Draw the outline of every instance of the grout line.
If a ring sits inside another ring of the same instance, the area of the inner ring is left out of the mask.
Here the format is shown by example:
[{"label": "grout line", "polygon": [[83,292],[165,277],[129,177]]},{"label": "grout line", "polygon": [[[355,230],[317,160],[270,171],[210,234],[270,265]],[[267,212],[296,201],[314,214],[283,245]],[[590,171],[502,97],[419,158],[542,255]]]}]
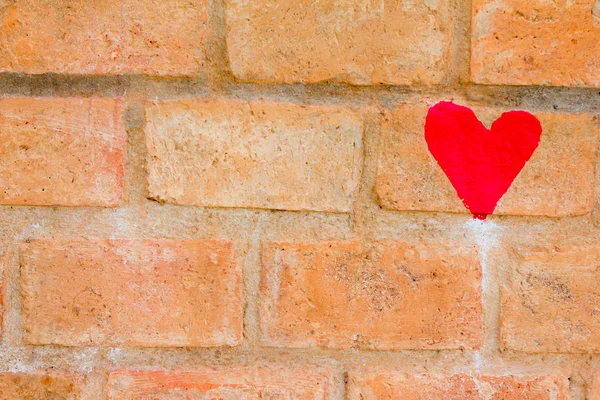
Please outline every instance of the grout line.
[{"label": "grout line", "polygon": [[127,95],[128,98],[187,98],[191,97],[226,98],[245,100],[269,100],[302,104],[331,104],[356,108],[381,104],[390,107],[407,99],[417,99],[421,97],[465,97],[471,102],[496,107],[524,107],[535,110],[546,110],[552,112],[591,112],[600,115],[600,89],[594,88],[523,86],[490,86],[467,83],[461,85],[443,86],[366,86],[362,87],[341,84],[281,85],[270,85],[232,82],[230,78],[224,82],[191,78],[162,78],[134,75],[127,75],[112,77],[84,77],[53,75],[30,76],[32,75],[0,74],[0,97],[117,97]]},{"label": "grout line", "polygon": [[244,335],[247,346],[254,347],[259,347],[260,333],[260,323],[258,313],[258,298],[260,278],[261,262],[262,232],[264,227],[265,215],[261,215],[258,220],[256,225],[248,239],[248,245],[249,247],[243,262],[244,296],[245,305],[244,306]]},{"label": "grout line", "polygon": [[20,272],[20,267],[18,243],[10,242],[5,248],[4,258],[2,263],[4,268],[3,275],[4,278],[2,282],[5,302],[4,300],[2,339],[2,347],[17,347],[23,344],[23,323],[21,315],[22,306],[21,295]]},{"label": "grout line", "polygon": [[498,257],[493,257],[493,253],[501,250],[500,240],[503,230],[502,226],[491,220],[483,221],[473,218],[463,225],[470,234],[477,247],[482,273],[481,285],[482,295],[482,311],[483,341],[482,348],[474,354],[475,367],[478,373],[484,372],[490,368],[495,362],[495,357],[499,349],[498,336],[499,310],[500,295],[497,266]]},{"label": "grout line", "polygon": [[381,134],[380,130],[381,116],[378,108],[373,107],[367,110],[363,110],[363,119],[364,123],[363,128],[362,148],[363,152],[361,161],[359,187],[357,191],[351,218],[352,230],[360,236],[364,235],[368,229],[369,221],[373,208],[378,208],[375,192],[374,194],[377,165],[377,156]]}]

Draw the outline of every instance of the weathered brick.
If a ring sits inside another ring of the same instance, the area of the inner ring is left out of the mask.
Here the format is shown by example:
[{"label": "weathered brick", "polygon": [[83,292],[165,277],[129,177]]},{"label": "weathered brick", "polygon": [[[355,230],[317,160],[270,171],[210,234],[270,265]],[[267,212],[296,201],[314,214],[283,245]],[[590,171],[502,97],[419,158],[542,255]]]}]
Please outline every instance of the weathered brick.
[{"label": "weathered brick", "polygon": [[[595,193],[595,165],[599,128],[597,118],[589,114],[569,114],[542,112],[535,114],[542,124],[543,131],[539,146],[496,207],[495,214],[560,216],[579,215],[590,212],[593,206]],[[447,212],[469,212],[462,204],[450,182],[428,150],[424,135],[425,117],[430,104],[409,104],[400,106],[388,112],[381,122],[382,137],[376,184],[376,189],[381,205],[387,208],[397,210],[442,211]],[[506,110],[491,108],[473,107],[475,114],[487,127]]]},{"label": "weathered brick", "polygon": [[93,98],[86,99],[68,98],[57,99],[27,98],[0,98],[0,177],[0,204],[25,205],[106,206],[110,207],[117,206],[121,198],[123,189],[123,170],[126,141],[121,119],[121,108],[118,100]]},{"label": "weathered brick", "polygon": [[0,72],[17,72],[33,74],[53,73],[72,74],[106,74],[139,73],[155,75],[194,75],[203,71],[208,0],[111,0],[74,2],[70,0],[21,0],[5,2],[0,9]]},{"label": "weathered brick", "polygon": [[308,243],[272,243],[265,245],[260,287],[260,316],[262,341],[270,346],[390,349],[432,349],[479,348],[481,340],[481,272],[476,251],[468,246],[455,246],[441,242],[413,244],[385,240],[369,244],[355,241]]},{"label": "weathered brick", "polygon": [[29,373],[17,372],[19,373],[0,373],[0,400],[25,400],[29,399],[44,400],[42,399],[55,400],[64,399],[75,400],[80,398],[81,388],[81,383],[80,379],[74,376],[63,374],[39,372]]},{"label": "weathered brick", "polygon": [[167,240],[90,240],[75,239],[71,240],[35,240],[22,245],[20,252],[24,318],[27,344],[92,345],[189,346],[208,346],[235,345],[241,343],[243,305],[241,295],[241,273],[236,266],[232,243],[223,241]]},{"label": "weathered brick", "polygon": [[362,1],[347,0],[316,2],[309,0],[258,1],[226,0],[227,47],[232,73],[239,79],[245,81],[276,83],[311,83],[329,80],[359,85],[380,84],[409,84],[413,83],[436,84],[443,82],[449,65],[450,47],[453,28],[450,1],[444,0],[435,1],[419,0],[408,2],[400,0]]},{"label": "weathered brick", "polygon": [[374,400],[378,399],[417,400],[425,399],[432,400],[484,400],[491,399],[514,400],[569,400],[567,377],[560,376],[516,377],[511,375],[501,376],[473,376],[466,374],[458,374],[450,376],[405,374],[397,372],[360,371],[349,374],[348,400]]},{"label": "weathered brick", "polygon": [[589,353],[600,353],[600,317],[597,308],[600,297],[600,288],[597,283],[600,278],[600,269],[597,262],[600,255],[600,246],[562,247],[545,250],[518,249],[518,263],[511,271],[511,282],[502,288],[500,327],[500,337],[502,346],[512,350],[540,353],[548,352]]},{"label": "weathered brick", "polygon": [[600,87],[600,7],[597,0],[581,0],[548,2],[515,0],[473,0],[471,76],[473,81],[484,84],[578,86]]},{"label": "weathered brick", "polygon": [[163,101],[149,105],[146,111],[148,122],[146,128],[148,151],[149,196],[160,201],[179,204],[218,207],[243,207],[347,212],[351,211],[355,193],[358,187],[362,153],[362,119],[358,113],[337,107],[315,106],[302,107],[294,105],[270,103],[192,99],[194,100]]},{"label": "weathered brick", "polygon": [[234,367],[213,369],[207,367],[191,372],[133,371],[115,371],[109,375],[109,400],[131,400],[143,398],[177,399],[181,398],[232,399],[280,399],[317,400],[338,399],[339,391],[333,374],[321,369],[290,369],[283,367],[273,367],[254,366],[250,367]]}]

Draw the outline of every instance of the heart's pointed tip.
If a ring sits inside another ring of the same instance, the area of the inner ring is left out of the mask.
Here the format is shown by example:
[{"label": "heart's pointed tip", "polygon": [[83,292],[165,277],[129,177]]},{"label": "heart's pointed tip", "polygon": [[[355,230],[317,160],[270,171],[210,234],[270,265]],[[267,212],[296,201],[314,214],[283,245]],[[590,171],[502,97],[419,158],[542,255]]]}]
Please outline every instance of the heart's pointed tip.
[{"label": "heart's pointed tip", "polygon": [[487,217],[490,214],[473,214],[473,218],[478,220],[485,221]]}]

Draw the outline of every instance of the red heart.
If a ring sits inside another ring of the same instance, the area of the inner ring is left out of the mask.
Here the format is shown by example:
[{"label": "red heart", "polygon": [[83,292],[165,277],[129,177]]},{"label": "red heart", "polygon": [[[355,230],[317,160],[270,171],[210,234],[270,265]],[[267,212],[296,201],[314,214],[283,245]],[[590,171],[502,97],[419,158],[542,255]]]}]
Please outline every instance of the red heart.
[{"label": "red heart", "polygon": [[512,111],[504,113],[494,122],[489,130],[478,120],[471,109],[448,102],[440,102],[429,109],[425,124],[425,137],[429,150],[447,176],[466,207],[476,218],[483,219],[493,212],[499,200],[505,193],[538,146],[542,131],[541,124],[536,117],[526,111]]}]

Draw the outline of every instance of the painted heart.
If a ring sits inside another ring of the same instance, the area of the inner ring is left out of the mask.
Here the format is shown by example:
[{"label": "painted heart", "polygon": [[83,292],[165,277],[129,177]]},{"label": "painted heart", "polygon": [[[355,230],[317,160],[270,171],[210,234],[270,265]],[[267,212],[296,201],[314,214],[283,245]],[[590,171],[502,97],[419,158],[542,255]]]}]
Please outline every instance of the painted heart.
[{"label": "painted heart", "polygon": [[487,215],[492,214],[499,200],[506,192],[538,146],[542,131],[541,124],[536,117],[526,111],[512,111],[504,113],[492,124],[491,129],[487,129],[477,118],[471,109],[448,102],[440,102],[429,109],[425,124],[425,137],[429,150],[449,179],[466,208],[477,218],[485,219]]}]

